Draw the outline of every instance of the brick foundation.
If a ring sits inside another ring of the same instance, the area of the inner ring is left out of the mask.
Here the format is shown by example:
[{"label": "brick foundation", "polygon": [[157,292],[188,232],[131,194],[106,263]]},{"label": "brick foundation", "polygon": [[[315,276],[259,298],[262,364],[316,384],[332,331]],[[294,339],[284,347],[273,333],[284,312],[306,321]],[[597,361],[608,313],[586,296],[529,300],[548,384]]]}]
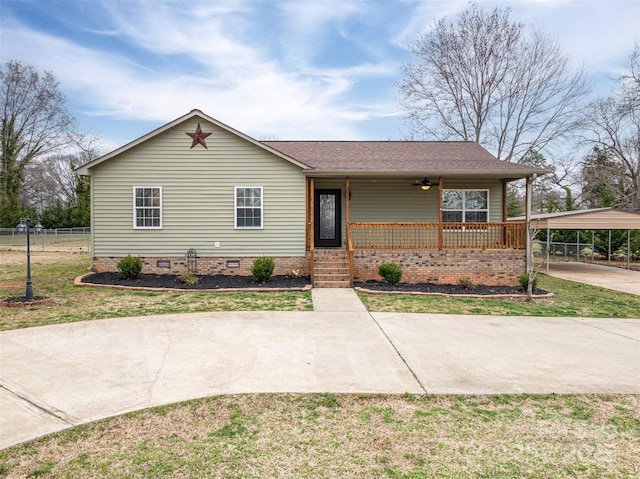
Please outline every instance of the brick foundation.
[{"label": "brick foundation", "polygon": [[[461,279],[467,279],[477,284],[490,285],[518,285],[520,276],[525,270],[525,254],[523,250],[509,249],[493,249],[489,250],[473,249],[418,249],[414,250],[400,249],[360,249],[354,251],[354,281],[379,280],[378,267],[385,262],[393,262],[399,264],[403,270],[402,281],[408,283],[430,282],[440,284],[455,284]],[[197,274],[207,274],[251,275],[251,266],[256,257],[199,257],[197,261]],[[143,273],[156,274],[171,274],[178,275],[187,273],[187,259],[183,257],[142,257]],[[309,254],[303,257],[274,257],[275,267],[274,275],[283,275],[292,274],[295,270],[299,275],[310,276]],[[93,267],[96,272],[117,271],[117,264],[121,257],[93,257]],[[169,261],[170,267],[160,267],[157,263]],[[235,261],[238,266],[232,267],[228,265],[228,261]]]},{"label": "brick foundation", "polygon": [[361,249],[354,251],[354,281],[379,280],[378,267],[385,262],[393,262],[401,266],[403,270],[402,281],[408,283],[429,282],[439,284],[456,284],[459,279],[468,279],[476,284],[491,285],[518,285],[520,275],[525,272],[525,254],[524,250],[508,249],[493,249],[489,250],[473,249],[447,249],[443,250],[433,249],[424,250],[390,249]]},{"label": "brick foundation", "polygon": [[[205,275],[212,275],[221,274],[247,276],[251,275],[251,267],[256,257],[198,257],[197,262],[196,274]],[[179,275],[187,273],[187,259],[183,257],[142,257],[142,273],[149,274],[166,274]],[[302,276],[309,276],[309,255],[301,257],[274,257],[275,266],[274,275],[291,275],[295,271]],[[93,257],[93,269],[97,272],[116,272],[118,263],[122,257]],[[228,266],[229,262],[235,262],[238,267]],[[169,267],[158,266],[163,263],[168,262]]]}]

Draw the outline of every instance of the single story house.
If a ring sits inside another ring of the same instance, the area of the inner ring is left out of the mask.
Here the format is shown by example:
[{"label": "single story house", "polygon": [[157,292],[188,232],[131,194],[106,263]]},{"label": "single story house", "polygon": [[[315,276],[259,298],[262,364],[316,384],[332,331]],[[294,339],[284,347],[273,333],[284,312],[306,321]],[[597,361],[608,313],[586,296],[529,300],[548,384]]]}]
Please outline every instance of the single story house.
[{"label": "single story house", "polygon": [[143,272],[183,274],[187,269],[187,251],[197,250],[197,274],[248,274],[255,257],[270,256],[275,260],[277,274],[310,275],[315,287],[347,287],[355,281],[378,279],[378,265],[391,261],[403,266],[403,282],[452,283],[465,278],[478,284],[515,285],[526,267],[526,221],[507,222],[506,201],[507,182],[527,177],[527,185],[545,171],[539,168],[500,161],[475,142],[369,141],[259,141],[220,122],[196,109],[140,138],[78,168],[77,173],[91,177],[91,217],[93,268],[97,271],[117,271],[117,261],[129,254],[143,258]]}]

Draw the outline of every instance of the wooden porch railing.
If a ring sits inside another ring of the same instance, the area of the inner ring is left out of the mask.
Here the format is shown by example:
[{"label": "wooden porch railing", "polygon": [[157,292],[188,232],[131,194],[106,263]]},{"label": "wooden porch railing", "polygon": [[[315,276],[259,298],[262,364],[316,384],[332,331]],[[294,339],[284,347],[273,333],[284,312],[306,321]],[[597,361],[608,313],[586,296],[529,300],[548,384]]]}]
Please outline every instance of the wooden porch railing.
[{"label": "wooden porch railing", "polygon": [[439,244],[439,223],[416,223],[412,222],[392,223],[371,223],[359,222],[349,224],[350,239],[354,249],[400,249],[423,248],[463,248],[467,249],[476,248],[486,249],[513,248],[524,249],[526,245],[526,222],[472,223],[442,223],[442,244]]}]

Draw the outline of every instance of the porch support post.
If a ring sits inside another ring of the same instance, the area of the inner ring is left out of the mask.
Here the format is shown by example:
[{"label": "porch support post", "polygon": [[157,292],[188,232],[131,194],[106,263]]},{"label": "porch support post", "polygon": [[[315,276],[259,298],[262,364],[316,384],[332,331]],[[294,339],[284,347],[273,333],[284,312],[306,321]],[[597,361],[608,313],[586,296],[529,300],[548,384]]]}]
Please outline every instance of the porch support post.
[{"label": "porch support post", "polygon": [[507,180],[502,180],[502,199],[503,211],[502,222],[506,224],[502,228],[502,242],[505,247],[509,246],[508,245],[508,237],[509,239],[508,229],[506,225],[508,215],[507,200],[508,202],[507,193],[507,184],[508,184]]},{"label": "porch support post", "polygon": [[353,269],[353,252],[351,243],[350,230],[350,195],[351,197],[350,188],[350,178],[346,176],[345,181],[345,216],[346,238],[346,246],[348,258],[349,270],[349,286],[353,288],[353,278],[354,274]]},{"label": "porch support post", "polygon": [[525,212],[526,234],[526,271],[529,275],[532,265],[532,252],[531,223],[532,194],[532,183],[535,179],[537,175],[533,174],[535,175],[526,178],[526,201]]},{"label": "porch support post", "polygon": [[502,220],[503,222],[507,222],[508,214],[507,201],[508,203],[507,190],[508,190],[507,186],[508,184],[506,180],[503,180],[502,196],[503,210],[503,216]]},{"label": "porch support post", "polygon": [[443,250],[443,210],[442,212],[443,205],[442,201],[443,185],[442,177],[439,177],[438,180],[438,249]]},{"label": "porch support post", "polygon": [[349,246],[350,234],[349,228],[350,220],[350,178],[346,176],[345,181],[345,215],[346,237],[346,242]]},{"label": "porch support post", "polygon": [[314,283],[314,247],[315,249],[314,240],[315,235],[314,232],[314,227],[315,207],[314,203],[315,199],[315,186],[314,177],[309,177],[309,221],[307,227],[309,238],[310,260],[310,279],[312,286]]}]

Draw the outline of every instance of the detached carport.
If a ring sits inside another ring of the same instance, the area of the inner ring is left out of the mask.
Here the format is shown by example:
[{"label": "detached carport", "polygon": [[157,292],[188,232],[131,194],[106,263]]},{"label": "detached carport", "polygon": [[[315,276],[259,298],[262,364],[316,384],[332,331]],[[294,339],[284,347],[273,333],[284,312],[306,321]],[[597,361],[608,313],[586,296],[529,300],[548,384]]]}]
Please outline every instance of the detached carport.
[{"label": "detached carport", "polygon": [[[630,269],[630,236],[631,230],[640,230],[640,212],[611,208],[593,209],[530,215],[528,226],[531,231],[546,230],[548,239],[551,230],[570,230],[581,231],[592,231],[592,239],[594,230],[609,230],[609,245],[608,258],[611,258],[611,230],[627,230],[627,269]],[[519,221],[526,220],[525,216],[514,218],[509,218],[509,221]],[[547,274],[549,270],[549,262],[547,256]]]}]

